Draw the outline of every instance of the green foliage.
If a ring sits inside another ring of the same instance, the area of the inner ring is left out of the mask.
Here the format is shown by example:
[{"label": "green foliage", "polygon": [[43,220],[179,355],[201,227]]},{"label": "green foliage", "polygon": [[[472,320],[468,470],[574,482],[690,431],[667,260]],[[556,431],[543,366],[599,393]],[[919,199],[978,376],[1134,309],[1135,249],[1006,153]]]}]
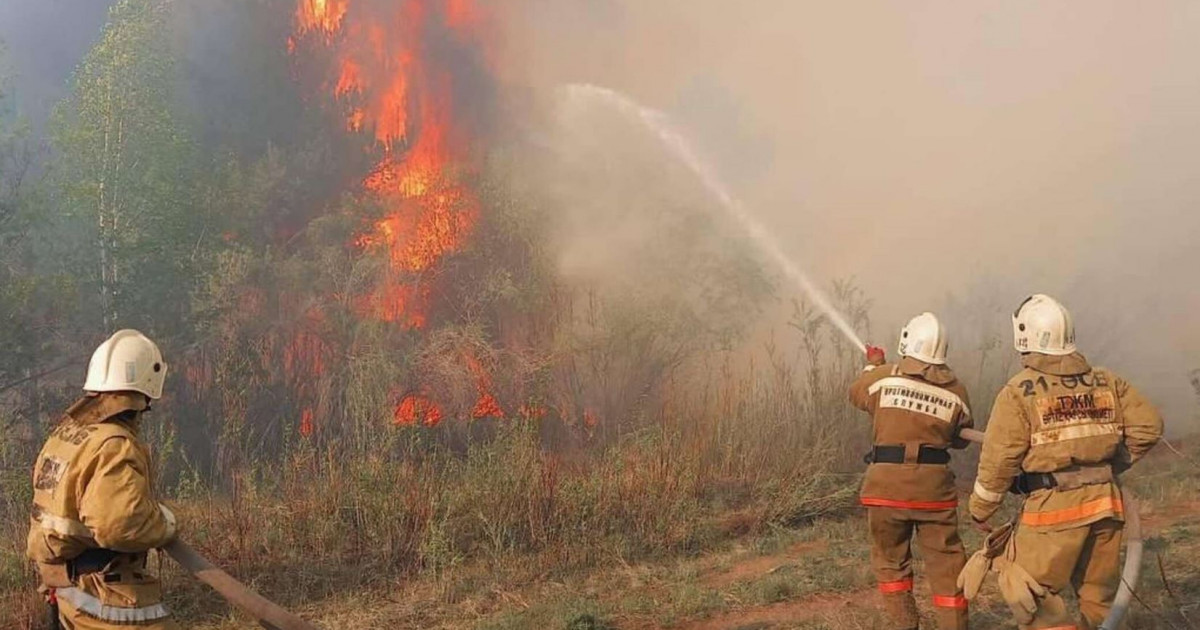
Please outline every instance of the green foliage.
[{"label": "green foliage", "polygon": [[[32,162],[26,139],[27,129],[18,121],[10,103],[9,81],[0,69],[0,346],[7,350],[0,355],[0,384],[13,379],[28,364],[30,349],[23,339],[30,329],[27,311],[32,295],[36,290],[36,283],[26,276],[29,266],[26,257],[28,252],[26,239],[30,223],[26,183]],[[3,67],[3,49],[0,47],[0,68]]]},{"label": "green foliage", "polygon": [[[55,344],[53,334],[64,313],[74,301],[74,283],[68,278],[47,273],[38,264],[37,245],[45,230],[44,212],[45,200],[39,188],[34,145],[30,129],[10,106],[11,92],[5,76],[0,72],[0,349],[0,403],[8,402],[0,406],[0,470],[16,462],[25,462],[40,433],[38,421],[44,405],[53,402],[53,397],[38,387],[39,377],[47,365],[62,360],[52,357]],[[0,68],[4,65],[0,49]]]},{"label": "green foliage", "polygon": [[75,73],[71,97],[59,108],[51,124],[56,158],[53,166],[63,248],[59,253],[70,272],[92,287],[84,307],[94,331],[102,315],[108,327],[139,327],[151,332],[176,332],[188,313],[189,292],[208,240],[215,239],[200,200],[196,158],[177,96],[177,67],[169,39],[168,3],[162,0],[124,0],[112,7],[103,35]]}]

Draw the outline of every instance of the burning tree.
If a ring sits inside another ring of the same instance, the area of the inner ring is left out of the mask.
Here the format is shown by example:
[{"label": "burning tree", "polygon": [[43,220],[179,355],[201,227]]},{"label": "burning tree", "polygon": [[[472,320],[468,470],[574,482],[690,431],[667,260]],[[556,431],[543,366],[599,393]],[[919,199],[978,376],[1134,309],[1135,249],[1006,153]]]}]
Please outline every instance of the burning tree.
[{"label": "burning tree", "polygon": [[291,49],[325,49],[330,57],[324,87],[344,111],[348,129],[373,140],[373,149],[382,154],[362,185],[365,192],[382,202],[385,214],[357,239],[358,247],[383,251],[388,257],[389,271],[376,291],[361,297],[363,314],[410,328],[425,328],[429,320],[436,268],[447,257],[461,250],[478,222],[479,200],[467,179],[472,171],[471,144],[478,131],[460,117],[464,89],[456,63],[482,65],[474,8],[469,0],[379,2],[340,0],[301,0],[297,12],[297,34],[290,42]]},{"label": "burning tree", "polygon": [[[479,223],[480,201],[470,181],[475,174],[472,144],[482,131],[466,114],[467,100],[485,88],[465,80],[463,75],[486,76],[477,9],[470,0],[380,2],[367,0],[301,0],[296,10],[296,33],[288,44],[295,55],[324,55],[323,87],[341,109],[349,132],[369,140],[367,148],[379,157],[361,184],[361,193],[380,204],[382,211],[355,239],[354,246],[365,253],[383,255],[387,265],[372,287],[352,299],[357,315],[411,330],[425,330],[438,324],[437,295],[447,259],[462,251]],[[472,418],[505,416],[492,390],[492,380],[474,348],[445,349],[468,367],[479,396],[469,411]],[[437,424],[446,415],[437,401],[430,398],[425,385],[402,386],[394,417],[398,424]]]},{"label": "burning tree", "polygon": [[[529,398],[537,341],[522,333],[521,309],[501,304],[512,294],[494,291],[499,276],[526,289],[544,280],[527,243],[506,241],[504,191],[481,167],[491,90],[482,18],[470,0],[303,0],[294,5],[294,29],[286,41],[293,76],[316,116],[307,118],[311,160],[299,160],[272,149],[253,168],[233,168],[229,206],[235,215],[245,199],[261,213],[225,231],[226,247],[199,300],[214,312],[204,318],[206,342],[188,359],[186,393],[222,434],[217,465],[236,465],[242,454],[278,447],[279,438],[316,440],[351,448],[380,444],[384,424],[434,426],[449,420],[516,417]],[[306,182],[303,195],[279,191],[299,188]]]},{"label": "burning tree", "polygon": [[[552,197],[524,178],[540,169],[496,159],[495,97],[488,17],[470,0],[299,0],[292,7],[292,30],[276,41],[308,113],[296,119],[290,146],[269,148],[254,164],[230,163],[216,214],[228,220],[218,232],[223,248],[198,295],[202,340],[188,356],[181,396],[198,422],[179,422],[185,444],[203,444],[220,434],[215,460],[219,468],[237,467],[245,457],[307,441],[340,448],[369,449],[418,434],[386,426],[440,426],[440,436],[491,431],[491,425],[449,421],[526,418],[570,440],[611,437],[619,421],[648,421],[662,382],[686,359],[747,321],[761,282],[742,282],[759,271],[748,256],[729,256],[720,231],[650,194],[634,204],[609,198],[605,209]],[[627,284],[597,286],[561,274],[561,248],[588,251],[558,237],[541,205],[611,213],[616,209],[663,217],[649,233],[667,240],[627,258],[648,274],[618,270],[638,287],[631,295]],[[689,209],[710,202],[688,181]],[[587,179],[580,188],[604,185]]]}]

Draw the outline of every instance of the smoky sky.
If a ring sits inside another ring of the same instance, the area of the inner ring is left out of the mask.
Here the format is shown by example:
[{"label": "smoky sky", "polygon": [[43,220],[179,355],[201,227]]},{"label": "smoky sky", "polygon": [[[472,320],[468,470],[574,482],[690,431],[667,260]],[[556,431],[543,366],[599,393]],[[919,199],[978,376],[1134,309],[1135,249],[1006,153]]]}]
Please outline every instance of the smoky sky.
[{"label": "smoky sky", "polygon": [[[1135,4],[1117,0],[1005,3],[746,0],[516,0],[485,4],[503,34],[492,54],[501,90],[550,94],[562,83],[587,82],[609,87],[672,116],[795,260],[820,281],[853,278],[873,300],[871,336],[889,344],[906,318],[926,310],[943,312],[951,334],[952,359],[963,359],[979,336],[1010,337],[1009,312],[1028,294],[1041,291],[1061,298],[1074,312],[1082,348],[1095,361],[1124,373],[1163,406],[1176,428],[1196,422],[1196,402],[1187,374],[1200,366],[1200,283],[1197,279],[1200,233],[1200,179],[1193,175],[1200,139],[1200,37],[1200,4],[1185,0]],[[98,36],[108,3],[100,0],[0,0],[0,38],[6,43],[22,110],[36,121],[65,93],[70,73]],[[204,48],[220,52],[225,28],[205,31]]]},{"label": "smoky sky", "polygon": [[108,0],[0,0],[0,45],[5,49],[3,65],[11,72],[19,110],[25,118],[39,125],[44,122],[55,103],[67,93],[70,76],[86,53],[99,37],[109,6],[115,2]]},{"label": "smoky sky", "polygon": [[954,357],[964,358],[982,329],[1011,343],[1010,311],[1027,295],[1039,291],[1060,297],[1075,313],[1082,350],[1098,363],[1125,373],[1164,407],[1175,428],[1194,424],[1197,405],[1186,375],[1200,365],[1198,256],[1200,180],[1192,175],[1200,140],[1200,76],[1192,67],[1200,52],[1200,5],[1182,0],[1135,6],[1124,2],[819,2],[684,0],[528,0],[508,18],[508,50],[530,84],[546,91],[561,83],[590,82],[618,90],[674,116],[792,256],[818,279],[852,278],[873,298],[873,336],[889,342],[908,317],[926,310],[977,313],[968,321],[948,321]]}]

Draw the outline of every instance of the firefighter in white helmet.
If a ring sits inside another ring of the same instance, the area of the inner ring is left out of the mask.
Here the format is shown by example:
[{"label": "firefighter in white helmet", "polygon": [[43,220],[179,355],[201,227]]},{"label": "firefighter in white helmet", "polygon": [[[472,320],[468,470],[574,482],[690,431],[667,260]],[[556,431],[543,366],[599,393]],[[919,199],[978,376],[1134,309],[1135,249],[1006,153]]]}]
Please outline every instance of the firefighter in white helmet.
[{"label": "firefighter in white helmet", "polygon": [[[1046,294],[1027,298],[1013,314],[1014,344],[1025,367],[999,392],[988,424],[977,477],[969,505],[971,517],[984,530],[1010,488],[1023,497],[1023,508],[1005,553],[1007,566],[1000,574],[1001,591],[1022,628],[1097,629],[1107,615],[1119,585],[1119,557],[1125,511],[1117,475],[1144,456],[1161,438],[1164,424],[1156,408],[1124,379],[1105,368],[1093,367],[1076,349],[1074,324],[1068,310]],[[1083,619],[1076,621],[1060,595],[1070,586],[1077,592]]]},{"label": "firefighter in white helmet", "polygon": [[167,367],[157,346],[138,331],[121,330],[99,346],[91,358],[84,387],[85,395],[68,409],[42,449],[33,470],[34,498],[26,554],[38,567],[42,588],[62,628],[82,630],[108,630],[133,627],[159,630],[177,628],[163,606],[160,583],[146,571],[147,551],[167,545],[176,535],[175,516],[154,498],[151,459],[147,448],[138,435],[142,416],[162,394]]},{"label": "firefighter in white helmet", "polygon": [[963,449],[968,443],[958,437],[959,430],[972,427],[967,390],[946,364],[947,335],[935,315],[927,312],[911,320],[901,333],[898,364],[886,364],[884,350],[869,346],[867,369],[850,387],[851,404],[873,415],[873,448],[867,459],[869,464],[859,500],[867,508],[872,547],[871,559],[891,625],[896,630],[917,629],[919,618],[913,592],[912,540],[921,545],[938,625],[942,630],[966,630],[968,622],[967,602],[956,580],[967,559],[958,531],[957,496],[948,449]]}]

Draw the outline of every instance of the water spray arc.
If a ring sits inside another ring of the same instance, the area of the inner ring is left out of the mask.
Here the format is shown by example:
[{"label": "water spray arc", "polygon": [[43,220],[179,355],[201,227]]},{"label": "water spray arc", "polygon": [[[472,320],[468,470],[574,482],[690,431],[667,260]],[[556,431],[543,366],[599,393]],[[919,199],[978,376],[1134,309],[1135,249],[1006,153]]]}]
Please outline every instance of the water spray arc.
[{"label": "water spray arc", "polygon": [[717,199],[724,210],[742,226],[761,252],[780,268],[788,278],[801,288],[804,292],[842,334],[861,351],[865,352],[866,346],[844,316],[837,310],[829,299],[798,265],[788,257],[763,224],[747,212],[741,201],[734,197],[714,171],[699,155],[684,135],[675,129],[668,117],[663,113],[641,105],[619,92],[588,84],[571,84],[561,88],[565,104],[574,107],[583,102],[598,103],[610,108],[643,126],[652,133],[684,164],[699,177],[707,190]]}]

